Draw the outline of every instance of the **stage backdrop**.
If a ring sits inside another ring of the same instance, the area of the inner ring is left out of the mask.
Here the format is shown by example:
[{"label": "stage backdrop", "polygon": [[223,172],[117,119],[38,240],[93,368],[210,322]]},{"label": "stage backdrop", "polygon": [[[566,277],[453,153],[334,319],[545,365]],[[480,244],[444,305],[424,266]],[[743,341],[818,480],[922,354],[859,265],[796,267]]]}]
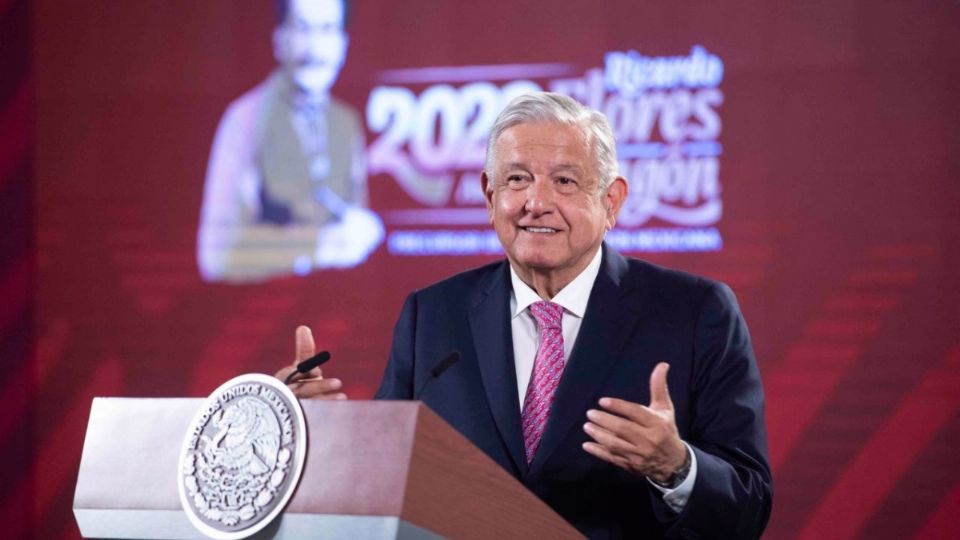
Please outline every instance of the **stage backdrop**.
[{"label": "stage backdrop", "polygon": [[[287,209],[276,213],[257,180],[268,160],[266,121],[243,107],[260,98],[286,104],[281,88],[267,81],[274,69],[274,2],[167,0],[122,2],[41,0],[31,3],[37,112],[34,160],[38,265],[36,394],[32,409],[34,459],[4,491],[7,501],[31,497],[36,538],[78,537],[70,508],[85,426],[92,396],[204,396],[226,379],[243,372],[272,372],[293,358],[293,328],[305,323],[334,358],[324,372],[343,378],[350,398],[371,398],[384,367],[393,326],[405,295],[445,276],[501,257],[487,224],[478,182],[486,128],[509,97],[534,88],[564,92],[607,113],[617,131],[622,171],[631,181],[631,197],[610,240],[625,253],[726,281],[736,291],[750,327],[767,392],[769,432],[776,498],[767,538],[945,538],[955,533],[960,503],[960,292],[957,242],[960,229],[960,80],[960,6],[955,2],[761,2],[507,1],[365,0],[353,5],[333,93],[343,123],[305,153],[313,180],[347,169],[357,198],[340,201],[307,185],[307,198],[334,215],[345,202],[361,210],[369,253],[353,253],[347,262],[311,267],[312,253],[256,277],[231,273],[220,263],[239,227],[296,228]],[[270,239],[249,245],[278,260],[295,244]],[[217,140],[227,148],[217,163]]]}]

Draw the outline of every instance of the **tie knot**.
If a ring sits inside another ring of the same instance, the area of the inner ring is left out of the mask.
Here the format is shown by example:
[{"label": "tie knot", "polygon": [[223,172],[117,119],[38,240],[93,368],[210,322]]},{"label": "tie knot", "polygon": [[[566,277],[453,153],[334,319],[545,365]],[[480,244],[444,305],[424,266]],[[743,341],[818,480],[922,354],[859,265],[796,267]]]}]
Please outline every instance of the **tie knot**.
[{"label": "tie knot", "polygon": [[546,301],[538,301],[529,306],[530,311],[536,321],[538,329],[542,331],[549,329],[563,330],[561,323],[563,312],[563,307],[558,304]]}]

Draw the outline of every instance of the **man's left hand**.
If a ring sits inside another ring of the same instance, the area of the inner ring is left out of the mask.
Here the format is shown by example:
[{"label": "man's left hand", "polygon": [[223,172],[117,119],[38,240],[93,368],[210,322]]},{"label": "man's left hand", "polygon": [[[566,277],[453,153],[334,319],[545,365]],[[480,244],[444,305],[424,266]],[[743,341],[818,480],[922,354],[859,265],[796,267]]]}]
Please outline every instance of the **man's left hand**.
[{"label": "man's left hand", "polygon": [[587,413],[588,422],[584,426],[584,430],[594,441],[583,443],[583,449],[598,458],[611,463],[636,474],[645,476],[658,483],[667,483],[675,472],[683,466],[686,460],[686,448],[679,436],[675,421],[673,405],[669,395],[666,378],[669,365],[662,362],[655,367],[650,379],[650,389],[651,401],[649,406],[618,399],[606,397],[600,399],[599,404],[604,410],[590,409]]}]

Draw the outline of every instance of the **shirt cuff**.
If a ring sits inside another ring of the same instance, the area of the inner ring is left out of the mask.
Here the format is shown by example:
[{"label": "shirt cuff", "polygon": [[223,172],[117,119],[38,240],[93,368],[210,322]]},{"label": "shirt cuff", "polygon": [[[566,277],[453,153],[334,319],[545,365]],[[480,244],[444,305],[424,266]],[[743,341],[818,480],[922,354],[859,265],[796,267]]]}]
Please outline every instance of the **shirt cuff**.
[{"label": "shirt cuff", "polygon": [[665,488],[657,484],[648,478],[648,482],[655,488],[662,493],[664,501],[670,509],[679,514],[684,508],[692,492],[696,480],[697,470],[697,458],[691,447],[687,443],[682,441],[686,448],[691,460],[689,472],[680,485],[672,489]]}]

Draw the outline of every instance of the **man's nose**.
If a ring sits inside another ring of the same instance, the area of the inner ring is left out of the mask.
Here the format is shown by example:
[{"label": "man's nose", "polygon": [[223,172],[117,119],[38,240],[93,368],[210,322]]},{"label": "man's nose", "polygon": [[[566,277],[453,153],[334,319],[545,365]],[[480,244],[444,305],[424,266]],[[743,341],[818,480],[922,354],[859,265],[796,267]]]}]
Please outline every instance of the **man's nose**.
[{"label": "man's nose", "polygon": [[313,29],[308,35],[306,41],[308,54],[315,59],[322,59],[330,55],[339,44],[340,33],[336,28],[321,28]]},{"label": "man's nose", "polygon": [[525,210],[535,215],[542,214],[553,210],[555,193],[552,184],[549,179],[539,178],[535,178],[528,187],[526,193],[527,197],[525,206]]}]

